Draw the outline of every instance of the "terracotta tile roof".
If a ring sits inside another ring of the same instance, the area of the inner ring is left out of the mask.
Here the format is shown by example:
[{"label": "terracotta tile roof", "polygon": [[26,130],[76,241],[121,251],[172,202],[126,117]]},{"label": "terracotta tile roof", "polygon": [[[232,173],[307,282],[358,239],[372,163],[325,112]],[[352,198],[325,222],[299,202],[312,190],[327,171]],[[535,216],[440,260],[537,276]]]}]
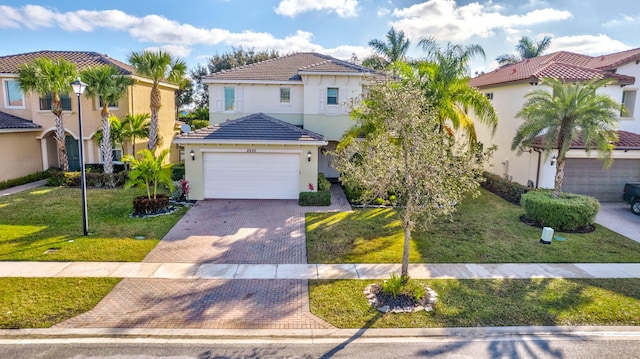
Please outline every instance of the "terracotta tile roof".
[{"label": "terracotta tile roof", "polygon": [[120,70],[122,74],[130,75],[135,73],[135,69],[131,66],[127,64],[109,57],[108,55],[100,54],[95,52],[73,51],[51,51],[46,50],[41,51],[12,55],[0,56],[0,73],[17,73],[19,66],[23,64],[31,62],[38,58],[44,57],[52,59],[64,59],[76,64],[78,70],[82,70],[91,66],[106,65],[110,64],[115,66]]},{"label": "terracotta tile roof", "polygon": [[2,112],[0,112],[0,130],[13,129],[39,129],[42,127],[36,124],[31,121],[15,116]]},{"label": "terracotta tile roof", "polygon": [[362,74],[374,74],[375,70],[367,68],[334,58],[329,56],[316,53],[296,53],[293,54],[227,70],[209,75],[204,79],[217,80],[252,80],[275,81],[301,81],[300,72],[332,72]]},{"label": "terracotta tile roof", "polygon": [[594,57],[563,51],[521,61],[478,76],[470,80],[470,85],[477,88],[521,82],[538,82],[541,78],[548,77],[558,78],[568,81],[582,81],[597,78],[616,78],[620,84],[631,84],[635,82],[635,78],[631,76],[616,74],[613,70],[620,65],[640,58],[640,48],[619,53],[598,57]]},{"label": "terracotta tile roof", "polygon": [[[619,140],[614,144],[616,150],[625,150],[627,149],[640,150],[640,134],[638,134],[626,131],[618,131]],[[585,144],[581,135],[571,143],[571,149],[585,149]],[[540,148],[544,148],[542,140],[544,136],[539,136],[535,139],[532,147]]]},{"label": "terracotta tile roof", "polygon": [[176,142],[188,142],[191,140],[206,140],[239,140],[250,141],[254,140],[259,141],[326,141],[324,136],[295,126],[289,123],[282,121],[261,113],[257,113],[204,128],[180,135],[175,137]]}]

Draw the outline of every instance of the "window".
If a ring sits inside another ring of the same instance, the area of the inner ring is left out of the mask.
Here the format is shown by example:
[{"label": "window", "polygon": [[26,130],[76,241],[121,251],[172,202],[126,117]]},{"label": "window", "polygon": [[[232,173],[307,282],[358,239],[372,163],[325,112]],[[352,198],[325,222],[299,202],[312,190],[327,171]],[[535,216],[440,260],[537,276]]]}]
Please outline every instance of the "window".
[{"label": "window", "polygon": [[122,146],[120,145],[113,145],[112,150],[112,158],[114,162],[120,162],[123,156],[122,150]]},{"label": "window", "polygon": [[328,88],[327,91],[327,104],[330,105],[337,105],[338,103],[338,88]]},{"label": "window", "polygon": [[290,103],[290,88],[280,88],[280,103]]},{"label": "window", "polygon": [[626,90],[628,91],[623,91],[622,102],[626,109],[626,112],[621,112],[621,116],[624,117],[633,117],[634,113],[635,103],[637,95],[637,91],[635,90]]},{"label": "window", "polygon": [[[110,108],[118,108],[118,104],[117,102],[113,103],[114,102],[108,104],[109,109]],[[101,109],[104,105],[104,104],[103,100],[101,96],[99,96],[99,106]]]},{"label": "window", "polygon": [[488,100],[492,101],[493,99],[493,93],[485,93],[485,97],[486,96]]},{"label": "window", "polygon": [[[40,97],[39,102],[40,106],[40,110],[51,110],[52,108],[52,97],[50,94],[45,97]],[[71,111],[71,99],[68,94],[59,94],[61,102],[62,110],[67,111]]]},{"label": "window", "polygon": [[5,103],[6,107],[24,107],[24,101],[22,92],[17,81],[7,80],[5,83],[5,95],[6,93]]},{"label": "window", "polygon": [[231,111],[235,110],[235,88],[233,87],[224,87],[224,110],[227,111]]}]

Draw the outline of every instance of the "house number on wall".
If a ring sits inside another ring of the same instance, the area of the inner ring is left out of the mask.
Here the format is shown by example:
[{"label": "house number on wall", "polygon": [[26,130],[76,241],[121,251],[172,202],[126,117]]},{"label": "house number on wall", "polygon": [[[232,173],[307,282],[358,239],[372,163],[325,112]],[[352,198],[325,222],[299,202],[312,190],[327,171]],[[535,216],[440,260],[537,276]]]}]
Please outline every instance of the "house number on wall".
[{"label": "house number on wall", "polygon": [[247,153],[255,153],[257,152],[256,149],[252,148],[248,148],[250,149],[247,149]]}]

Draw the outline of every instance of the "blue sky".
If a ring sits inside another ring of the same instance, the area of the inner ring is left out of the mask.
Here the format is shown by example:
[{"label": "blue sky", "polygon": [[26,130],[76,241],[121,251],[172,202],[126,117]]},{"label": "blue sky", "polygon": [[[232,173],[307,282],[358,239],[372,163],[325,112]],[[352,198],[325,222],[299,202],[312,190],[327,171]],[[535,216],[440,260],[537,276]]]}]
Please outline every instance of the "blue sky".
[{"label": "blue sky", "polygon": [[640,1],[618,0],[599,1],[581,0],[530,0],[464,1],[442,0],[413,1],[405,0],[170,0],[49,1],[4,1],[0,5],[0,56],[42,50],[63,50],[96,51],[124,61],[132,51],[161,48],[185,59],[190,67],[206,63],[207,58],[230,50],[232,46],[261,49],[276,49],[282,54],[300,51],[316,51],[347,60],[354,54],[362,58],[370,53],[367,43],[374,38],[382,39],[391,26],[404,31],[412,41],[410,56],[419,57],[421,51],[414,46],[421,37],[433,36],[442,43],[479,44],[486,50],[486,60],[478,59],[472,63],[471,71],[489,71],[497,66],[494,58],[504,53],[510,53],[521,36],[539,39],[546,35],[552,36],[552,47],[548,52],[563,50],[596,55],[640,47]]}]

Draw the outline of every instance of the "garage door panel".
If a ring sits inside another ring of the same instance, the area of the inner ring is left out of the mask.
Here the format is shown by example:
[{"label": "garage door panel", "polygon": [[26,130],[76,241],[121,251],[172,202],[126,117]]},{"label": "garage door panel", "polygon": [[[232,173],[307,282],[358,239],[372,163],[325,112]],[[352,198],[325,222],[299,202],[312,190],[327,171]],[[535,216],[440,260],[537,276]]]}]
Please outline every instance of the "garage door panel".
[{"label": "garage door panel", "polygon": [[595,197],[602,201],[615,201],[620,200],[624,184],[628,182],[636,182],[640,180],[640,160],[628,159],[617,159],[609,169],[603,169],[603,162],[595,159],[567,159],[565,166],[565,178],[563,184],[563,191],[588,195]]},{"label": "garage door panel", "polygon": [[300,173],[299,166],[299,154],[295,153],[206,153],[203,158],[205,189],[205,198],[266,199],[294,199],[298,198]]}]

